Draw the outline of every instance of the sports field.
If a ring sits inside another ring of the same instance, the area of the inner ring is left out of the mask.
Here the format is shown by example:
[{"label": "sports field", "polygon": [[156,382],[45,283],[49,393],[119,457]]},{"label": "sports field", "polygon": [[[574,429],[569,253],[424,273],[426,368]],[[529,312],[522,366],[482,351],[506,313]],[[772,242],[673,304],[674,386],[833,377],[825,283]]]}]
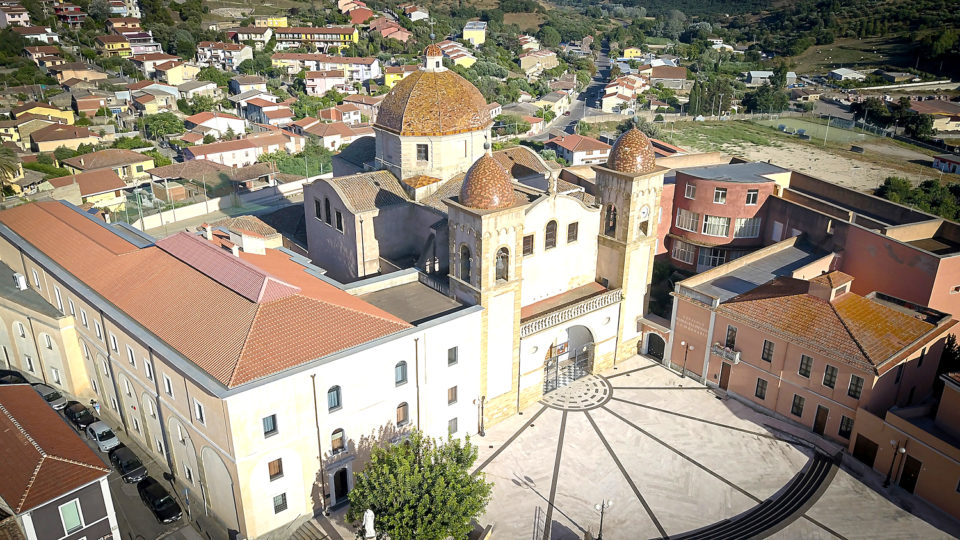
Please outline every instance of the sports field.
[{"label": "sports field", "polygon": [[866,142],[877,138],[870,134],[865,134],[857,131],[839,128],[834,125],[830,126],[828,131],[825,121],[820,123],[797,118],[778,118],[780,119],[764,120],[757,122],[759,124],[769,126],[776,129],[782,124],[792,131],[805,130],[806,135],[810,135],[813,141],[823,141],[825,134],[828,142],[846,144],[844,143]]}]

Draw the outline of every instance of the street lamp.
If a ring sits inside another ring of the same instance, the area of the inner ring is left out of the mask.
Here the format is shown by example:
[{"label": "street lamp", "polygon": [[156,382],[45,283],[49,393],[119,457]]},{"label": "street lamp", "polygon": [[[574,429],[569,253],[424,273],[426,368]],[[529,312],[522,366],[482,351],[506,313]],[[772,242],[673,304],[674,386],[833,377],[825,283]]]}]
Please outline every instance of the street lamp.
[{"label": "street lamp", "polygon": [[895,440],[891,440],[890,445],[895,449],[887,475],[883,484],[883,487],[887,487],[890,485],[892,472],[898,455],[902,455],[906,453],[905,447],[899,447],[899,441]]},{"label": "street lamp", "polygon": [[687,358],[688,352],[694,350],[694,346],[684,341],[681,341],[681,346],[684,347],[684,359],[683,366],[681,372],[681,377],[683,378],[685,377]]},{"label": "street lamp", "polygon": [[602,540],[602,534],[603,518],[605,510],[613,506],[613,499],[609,500],[604,500],[602,503],[595,505],[595,509],[600,512],[600,522],[597,540]]}]

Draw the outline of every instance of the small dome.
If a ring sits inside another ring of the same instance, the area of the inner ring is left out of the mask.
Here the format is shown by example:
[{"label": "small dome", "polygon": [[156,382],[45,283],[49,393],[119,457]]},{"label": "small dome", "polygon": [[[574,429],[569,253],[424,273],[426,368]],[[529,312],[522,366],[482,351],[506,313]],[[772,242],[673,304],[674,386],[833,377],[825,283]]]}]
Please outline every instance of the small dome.
[{"label": "small dome", "polygon": [[438,45],[434,43],[429,44],[424,51],[424,56],[433,56],[435,57],[443,55],[442,51]]},{"label": "small dome", "polygon": [[650,173],[656,168],[655,155],[651,143],[644,133],[635,127],[620,135],[614,144],[608,156],[607,167],[618,172],[637,174],[638,173]]},{"label": "small dome", "polygon": [[509,172],[494,158],[490,154],[485,154],[470,167],[465,176],[459,196],[459,202],[466,206],[479,209],[490,209],[505,208],[514,204],[515,198]]}]

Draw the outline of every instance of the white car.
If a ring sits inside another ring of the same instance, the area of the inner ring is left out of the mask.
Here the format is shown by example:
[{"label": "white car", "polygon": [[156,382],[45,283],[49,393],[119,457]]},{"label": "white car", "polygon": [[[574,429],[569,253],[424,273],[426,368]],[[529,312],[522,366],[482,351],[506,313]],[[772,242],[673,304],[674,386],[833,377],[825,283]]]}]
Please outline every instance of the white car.
[{"label": "white car", "polygon": [[86,429],[86,435],[95,441],[100,451],[105,453],[120,445],[119,440],[108,425],[100,420],[89,425]]}]

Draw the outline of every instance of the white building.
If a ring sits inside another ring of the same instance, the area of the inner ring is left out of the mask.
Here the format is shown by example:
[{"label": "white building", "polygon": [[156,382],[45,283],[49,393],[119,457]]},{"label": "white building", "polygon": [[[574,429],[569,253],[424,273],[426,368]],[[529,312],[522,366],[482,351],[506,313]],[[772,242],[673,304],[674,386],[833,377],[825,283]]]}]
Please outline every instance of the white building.
[{"label": "white building", "polygon": [[253,50],[250,46],[234,43],[202,41],[198,44],[197,51],[197,62],[203,66],[212,66],[225,71],[235,71],[238,66],[245,60],[253,60]]},{"label": "white building", "polygon": [[255,50],[262,50],[273,36],[273,29],[267,26],[259,27],[254,26],[252,27],[243,27],[235,28],[228,31],[228,35],[232,35],[232,38],[237,44],[252,43]]},{"label": "white building", "polygon": [[841,81],[848,80],[854,80],[858,81],[865,80],[866,76],[862,73],[848,68],[839,68],[829,72],[828,77],[832,79]]},{"label": "white building", "polygon": [[236,135],[241,135],[245,133],[246,123],[243,119],[230,114],[219,112],[203,112],[184,118],[185,127],[190,130],[212,135],[217,138],[222,138],[229,130]]},{"label": "white building", "polygon": [[262,154],[283,151],[292,154],[300,152],[303,148],[305,141],[303,137],[286,134],[269,132],[262,135],[251,135],[241,139],[213,143],[183,148],[184,160],[203,159],[231,167],[242,167],[254,164]]},{"label": "white building", "polygon": [[25,8],[18,4],[4,5],[0,7],[0,28],[5,28],[11,26],[17,26],[26,27],[30,26],[29,14]]},{"label": "white building", "polygon": [[551,139],[545,143],[545,148],[556,150],[557,156],[564,159],[570,166],[601,164],[607,161],[611,147],[596,139],[575,134],[567,134]]},{"label": "white building", "polygon": [[327,70],[325,71],[309,71],[305,73],[304,80],[307,95],[314,96],[322,96],[331,90],[344,88],[347,80],[342,70]]}]

